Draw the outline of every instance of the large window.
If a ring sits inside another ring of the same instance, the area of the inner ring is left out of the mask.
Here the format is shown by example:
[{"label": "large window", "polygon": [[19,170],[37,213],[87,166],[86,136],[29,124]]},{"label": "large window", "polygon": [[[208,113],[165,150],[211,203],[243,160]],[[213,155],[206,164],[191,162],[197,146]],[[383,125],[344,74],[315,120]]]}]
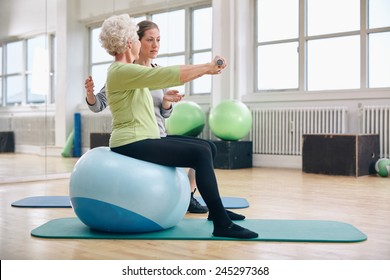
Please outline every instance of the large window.
[{"label": "large window", "polygon": [[[192,26],[191,47],[192,63],[195,64],[203,63],[211,61],[212,57],[212,51],[211,53],[212,43],[212,7],[196,9],[192,10]],[[194,80],[191,84],[191,94],[211,93],[212,84],[211,75],[205,75],[198,79]]]},{"label": "large window", "polygon": [[[159,26],[161,40],[160,45],[159,55],[155,62],[161,66],[176,65],[186,64],[185,55],[185,44],[186,42],[185,37],[186,31],[185,18],[185,10],[183,9],[167,12],[152,14],[150,19],[154,22]],[[174,88],[184,93],[185,89],[184,86]]]},{"label": "large window", "polygon": [[256,83],[256,91],[285,90],[316,91],[323,90],[358,89],[385,87],[390,87],[390,16],[390,0],[256,0],[256,9],[257,28],[256,37],[256,51],[257,61],[255,69],[257,74]]},{"label": "large window", "polygon": [[54,64],[53,60],[54,54],[54,36],[39,35],[35,37],[2,44],[0,48],[1,52],[0,91],[1,106],[14,105],[20,105],[46,102],[50,103],[54,102],[53,94],[54,86]]},{"label": "large window", "polygon": [[4,105],[3,104],[3,48],[0,44],[0,106]]},{"label": "large window", "polygon": [[368,68],[369,70],[368,85],[373,88],[378,87],[390,87],[390,13],[390,0],[369,0],[368,15],[368,50],[369,48],[368,57]]},{"label": "large window", "polygon": [[307,50],[307,90],[314,90],[356,89],[360,87],[360,38],[358,34],[360,34],[360,0],[307,0],[307,35],[305,38]]},{"label": "large window", "polygon": [[[212,35],[212,7],[187,7],[163,12],[149,13],[135,18],[136,22],[147,19],[156,23],[159,27],[161,40],[160,45],[159,54],[157,58],[154,62],[162,66],[179,65],[189,63],[203,63],[211,61]],[[100,27],[90,28],[90,54],[90,72],[94,78],[95,90],[100,90],[104,84],[106,79],[106,70],[112,61],[112,57],[106,53],[100,45],[98,38],[100,31]],[[190,94],[209,94],[211,91],[211,76],[205,76],[185,85],[174,88],[183,93]]]},{"label": "large window", "polygon": [[[212,36],[212,7],[193,8],[181,9],[174,11],[159,13],[151,15],[151,20],[158,24],[160,30],[161,40],[161,45],[159,55],[156,62],[161,65],[170,65],[190,63],[197,64],[208,62],[211,60]],[[206,75],[188,84],[189,87],[182,86],[177,88],[180,91],[191,95],[198,94],[209,94],[211,91],[211,76]]]},{"label": "large window", "polygon": [[90,73],[93,77],[95,88],[95,94],[104,86],[106,80],[106,76],[108,66],[112,63],[113,57],[107,53],[105,49],[100,46],[99,40],[99,36],[101,28],[91,28],[90,37],[90,43],[91,41],[90,48]]},{"label": "large window", "polygon": [[4,105],[3,104],[3,90],[4,92],[3,85],[3,81],[2,83],[3,79],[3,48],[0,44],[0,106]]},{"label": "large window", "polygon": [[257,3],[257,80],[257,90],[264,90],[298,89],[298,49],[299,27],[299,0],[259,0]]},{"label": "large window", "polygon": [[6,53],[5,58],[5,71],[4,75],[5,79],[5,92],[6,104],[13,104],[17,103],[21,104],[23,100],[23,86],[24,82],[23,77],[23,41],[17,41],[5,45],[5,49]]},{"label": "large window", "polygon": [[49,64],[49,57],[46,46],[46,40],[45,36],[40,36],[27,40],[27,59],[26,70],[27,92],[27,103],[39,103],[44,102],[48,89],[49,78],[48,74]]}]

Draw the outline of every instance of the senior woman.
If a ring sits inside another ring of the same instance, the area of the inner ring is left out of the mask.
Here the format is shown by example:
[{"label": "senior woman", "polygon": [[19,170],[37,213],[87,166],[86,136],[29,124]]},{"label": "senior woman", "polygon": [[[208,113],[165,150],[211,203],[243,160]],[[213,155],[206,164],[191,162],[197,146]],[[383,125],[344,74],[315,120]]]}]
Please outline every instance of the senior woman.
[{"label": "senior woman", "polygon": [[[197,139],[160,137],[154,112],[153,101],[149,90],[158,89],[176,86],[193,80],[206,74],[219,74],[227,66],[222,58],[217,57],[209,63],[194,65],[173,66],[152,68],[134,64],[134,61],[138,59],[140,50],[140,43],[137,33],[137,26],[127,14],[112,16],[104,21],[101,29],[100,40],[103,48],[115,59],[107,71],[106,90],[108,103],[112,114],[112,130],[109,144],[112,151],[127,156],[146,161],[168,166],[193,168],[196,172],[196,180],[198,188],[213,218],[213,235],[221,237],[242,238],[256,238],[258,234],[250,230],[237,225],[232,222],[237,214],[225,210],[220,197],[213,165],[212,153],[209,145],[203,141],[198,141]],[[172,101],[180,101],[181,95],[177,92]],[[219,58],[223,63],[216,63]]]},{"label": "senior woman", "polygon": [[[160,46],[160,33],[158,25],[152,21],[144,20],[137,24],[139,28],[137,32],[141,45],[139,57],[134,63],[150,67],[158,67],[158,65],[153,63],[153,59],[157,57]],[[150,92],[153,100],[155,114],[161,137],[183,137],[185,136],[168,135],[165,126],[165,119],[170,117],[173,110],[172,102],[170,100],[170,96],[173,91],[168,89],[151,90]],[[94,81],[90,75],[85,81],[86,97],[86,101],[90,110],[97,113],[103,111],[107,106],[106,90],[104,86],[95,96],[94,91]],[[191,189],[190,202],[188,208],[188,212],[193,213],[208,213],[208,207],[201,205],[194,195],[197,188],[195,177],[195,172],[193,169],[189,169],[188,174]],[[213,152],[213,158],[216,154],[216,146],[212,141],[204,140],[210,145]]]}]

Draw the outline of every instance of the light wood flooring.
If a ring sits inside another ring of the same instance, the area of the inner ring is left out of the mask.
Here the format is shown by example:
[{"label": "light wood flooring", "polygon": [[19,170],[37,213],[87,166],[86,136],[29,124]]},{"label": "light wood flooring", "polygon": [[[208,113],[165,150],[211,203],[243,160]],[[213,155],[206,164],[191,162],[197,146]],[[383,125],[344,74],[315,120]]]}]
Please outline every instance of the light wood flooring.
[{"label": "light wood flooring", "polygon": [[[48,195],[68,195],[69,173],[77,159],[54,157],[44,159],[38,156],[14,154],[0,154],[0,260],[52,260],[78,260],[83,259],[98,260],[103,259],[121,260],[142,259],[157,260],[161,259],[174,260],[206,259],[257,260],[390,260],[390,178],[383,178],[374,176],[352,177],[305,174],[301,170],[293,169],[254,168],[233,170],[216,170],[222,196],[231,196],[244,197],[251,203],[249,208],[236,210],[249,218],[268,219],[308,219],[331,220],[350,223],[369,236],[367,241],[356,243],[319,243],[220,241],[102,240],[43,239],[30,236],[31,230],[52,219],[75,216],[73,209],[33,208],[19,208],[10,206],[12,202],[29,196]],[[206,214],[186,214],[187,217],[206,219]]]}]

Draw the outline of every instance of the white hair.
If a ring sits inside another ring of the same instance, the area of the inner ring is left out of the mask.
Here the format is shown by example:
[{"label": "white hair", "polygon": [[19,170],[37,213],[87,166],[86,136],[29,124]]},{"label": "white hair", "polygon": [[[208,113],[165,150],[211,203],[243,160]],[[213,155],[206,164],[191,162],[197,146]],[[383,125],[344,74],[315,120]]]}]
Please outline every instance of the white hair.
[{"label": "white hair", "polygon": [[139,39],[137,32],[138,28],[133,19],[127,14],[120,15],[115,15],[108,18],[103,22],[99,38],[102,46],[110,55],[114,56],[125,52],[127,47],[127,43],[129,40],[132,42]]}]

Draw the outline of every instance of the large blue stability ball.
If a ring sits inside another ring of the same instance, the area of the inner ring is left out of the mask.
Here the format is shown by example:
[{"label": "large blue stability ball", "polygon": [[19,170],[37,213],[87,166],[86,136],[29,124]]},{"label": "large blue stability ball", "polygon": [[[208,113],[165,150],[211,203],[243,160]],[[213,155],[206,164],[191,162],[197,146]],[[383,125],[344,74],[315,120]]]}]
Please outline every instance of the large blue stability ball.
[{"label": "large blue stability ball", "polygon": [[195,137],[199,135],[202,131],[205,125],[206,121],[206,117],[204,112],[200,106],[196,103],[191,101],[182,101],[174,106],[171,116],[167,118],[165,123],[168,134],[173,135],[178,135],[191,136]]},{"label": "large blue stability ball", "polygon": [[245,104],[239,101],[235,100],[225,100],[220,103],[216,106],[210,110],[209,119],[209,125],[211,130],[214,135],[222,140],[229,141],[235,141],[239,140],[248,135],[252,126],[252,117],[251,112]]},{"label": "large blue stability ball", "polygon": [[139,160],[113,152],[107,147],[99,147],[88,151],[76,163],[70,177],[70,200],[75,213],[84,224],[93,229],[106,232],[125,233],[134,233],[160,231],[175,226],[184,216],[188,208],[190,196],[190,187],[188,177],[185,171],[179,168],[164,166]]}]

